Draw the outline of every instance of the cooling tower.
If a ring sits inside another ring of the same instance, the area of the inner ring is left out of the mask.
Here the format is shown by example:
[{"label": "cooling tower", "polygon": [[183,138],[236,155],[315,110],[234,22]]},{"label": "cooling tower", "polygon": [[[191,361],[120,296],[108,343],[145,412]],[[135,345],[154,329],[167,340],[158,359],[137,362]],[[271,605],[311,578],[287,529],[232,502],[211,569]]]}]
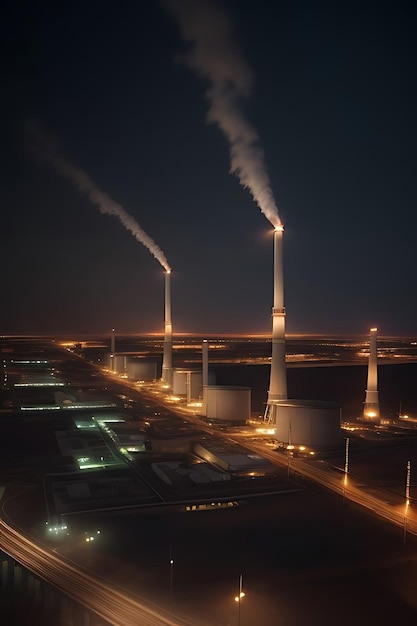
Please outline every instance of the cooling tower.
[{"label": "cooling tower", "polygon": [[171,288],[170,284],[171,270],[167,270],[165,276],[165,324],[164,345],[162,369],[162,379],[167,385],[172,386],[172,332],[171,309]]},{"label": "cooling tower", "polygon": [[377,383],[377,328],[370,328],[369,354],[368,371],[366,395],[365,399],[363,415],[364,420],[371,422],[379,423],[380,419],[380,414]]},{"label": "cooling tower", "polygon": [[275,228],[274,237],[274,276],[272,320],[272,351],[270,377],[270,383],[265,417],[268,422],[275,423],[276,419],[277,406],[281,400],[287,400],[287,387],[285,353],[285,318],[284,295],[283,262],[283,237],[284,227],[281,225]]}]

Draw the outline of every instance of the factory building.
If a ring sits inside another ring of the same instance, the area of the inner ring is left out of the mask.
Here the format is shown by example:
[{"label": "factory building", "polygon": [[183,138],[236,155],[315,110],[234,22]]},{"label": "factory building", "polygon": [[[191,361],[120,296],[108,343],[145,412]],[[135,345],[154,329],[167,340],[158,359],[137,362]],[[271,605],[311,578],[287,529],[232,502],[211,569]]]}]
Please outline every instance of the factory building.
[{"label": "factory building", "polygon": [[262,475],[271,472],[275,469],[271,462],[255,452],[249,452],[245,449],[228,443],[223,441],[211,440],[207,440],[203,442],[194,442],[193,446],[193,450],[196,455],[224,471],[234,474],[248,475],[252,476],[257,475]]},{"label": "factory building", "polygon": [[129,380],[136,381],[152,381],[157,379],[157,363],[150,361],[146,361],[135,358],[127,360],[127,376]]}]

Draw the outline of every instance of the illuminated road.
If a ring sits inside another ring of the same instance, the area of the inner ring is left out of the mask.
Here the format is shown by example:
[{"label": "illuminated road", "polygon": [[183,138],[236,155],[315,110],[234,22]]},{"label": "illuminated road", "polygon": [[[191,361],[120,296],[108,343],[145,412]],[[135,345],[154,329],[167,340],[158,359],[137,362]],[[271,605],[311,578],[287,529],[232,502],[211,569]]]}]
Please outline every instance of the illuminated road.
[{"label": "illuminated road", "polygon": [[194,622],[184,620],[146,605],[116,589],[109,584],[66,562],[50,551],[38,545],[8,525],[0,518],[0,548],[9,555],[37,576],[62,591],[68,596],[113,626],[197,626]]},{"label": "illuminated road", "polygon": [[[349,476],[345,477],[343,473],[335,473],[333,469],[323,463],[319,466],[313,461],[307,461],[291,458],[290,463],[290,470],[315,482],[370,510],[379,516],[403,528],[406,522],[407,533],[417,534],[417,519],[413,508],[405,504],[393,505],[365,491],[366,485],[358,486],[357,482]],[[266,449],[262,445],[246,442],[247,447],[261,454],[276,464],[288,466],[288,459]]]}]

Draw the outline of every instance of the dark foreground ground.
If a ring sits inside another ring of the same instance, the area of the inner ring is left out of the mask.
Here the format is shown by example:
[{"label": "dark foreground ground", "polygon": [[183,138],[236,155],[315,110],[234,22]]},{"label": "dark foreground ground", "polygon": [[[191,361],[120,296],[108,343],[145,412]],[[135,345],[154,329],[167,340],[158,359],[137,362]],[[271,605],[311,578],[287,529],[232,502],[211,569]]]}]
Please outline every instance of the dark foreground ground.
[{"label": "dark foreground ground", "polygon": [[[150,511],[132,515],[94,516],[70,520],[74,528],[101,528],[100,540],[91,545],[69,543],[61,548],[63,553],[137,594],[149,597],[155,602],[201,619],[202,623],[218,626],[234,626],[238,624],[238,607],[234,599],[242,573],[245,597],[241,605],[240,625],[297,626],[301,624],[328,625],[372,624],[389,625],[394,623],[417,624],[417,544],[409,535],[404,545],[402,529],[391,526],[341,498],[310,485],[300,492],[247,501],[234,509],[189,513]],[[174,562],[172,573],[172,602],[170,580],[170,543]]]}]

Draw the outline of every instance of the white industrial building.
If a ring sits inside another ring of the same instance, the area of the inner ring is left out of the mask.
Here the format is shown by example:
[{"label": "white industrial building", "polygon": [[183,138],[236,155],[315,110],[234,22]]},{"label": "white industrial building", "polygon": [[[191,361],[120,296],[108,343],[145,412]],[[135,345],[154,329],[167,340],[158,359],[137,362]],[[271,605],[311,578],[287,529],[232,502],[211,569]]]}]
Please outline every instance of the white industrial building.
[{"label": "white industrial building", "polygon": [[197,370],[174,368],[172,379],[172,390],[174,395],[179,396],[185,396],[188,402],[202,398],[203,391],[202,376],[202,370]]},{"label": "white industrial building", "polygon": [[140,360],[136,358],[131,359],[133,360],[128,359],[127,363],[127,367],[126,371],[128,379],[134,381],[152,381],[157,379],[157,362],[146,361]]},{"label": "white industrial building", "polygon": [[275,436],[278,441],[287,443],[291,446],[311,448],[319,450],[334,447],[335,444],[342,442],[342,435],[340,427],[340,407],[336,404],[331,402],[307,400],[282,400],[276,406],[276,412],[277,418],[275,428]]},{"label": "white industrial building", "polygon": [[250,452],[235,445],[232,445],[222,441],[206,441],[193,443],[193,450],[195,454],[206,461],[227,472],[236,473],[253,476],[258,475],[262,475],[275,469],[271,462],[255,452]]},{"label": "white industrial building", "polygon": [[251,390],[249,387],[231,386],[222,386],[208,386],[204,389],[205,397],[205,416],[209,421],[220,422],[229,422],[245,424],[249,421],[251,414]]}]

